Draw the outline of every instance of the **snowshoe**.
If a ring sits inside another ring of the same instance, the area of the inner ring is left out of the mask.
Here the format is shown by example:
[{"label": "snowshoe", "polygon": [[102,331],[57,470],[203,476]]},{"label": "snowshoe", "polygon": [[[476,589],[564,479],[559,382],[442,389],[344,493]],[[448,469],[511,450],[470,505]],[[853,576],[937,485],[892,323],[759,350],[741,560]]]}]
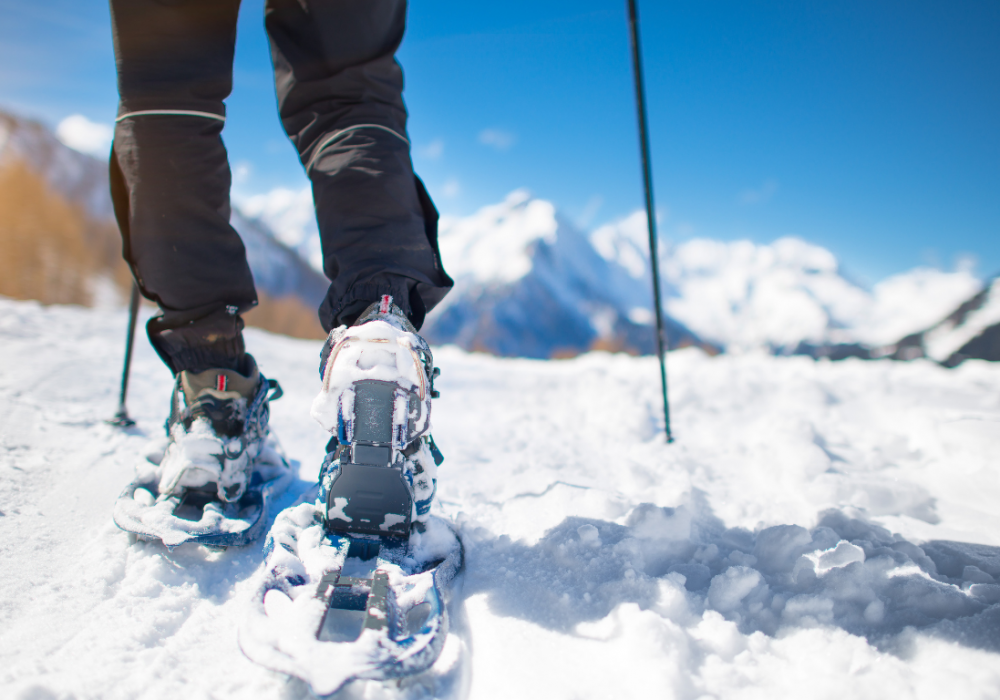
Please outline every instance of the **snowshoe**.
[{"label": "snowshoe", "polygon": [[330,695],[352,680],[388,680],[425,672],[436,662],[448,634],[447,607],[449,586],[462,565],[462,548],[456,533],[446,521],[433,516],[416,526],[409,538],[330,532],[326,526],[322,502],[301,504],[280,513],[266,541],[264,573],[238,637],[242,651],[252,660],[268,668],[303,680],[318,697]]},{"label": "snowshoe", "polygon": [[349,681],[392,679],[427,671],[439,656],[448,631],[446,604],[448,587],[463,564],[460,539],[448,523],[428,514],[436,486],[436,469],[443,459],[429,436],[434,370],[430,349],[388,297],[381,298],[352,327],[333,330],[323,350],[321,372],[323,387],[313,404],[312,415],[333,434],[317,485],[306,497],[308,501],[279,514],[265,544],[265,565],[250,613],[240,632],[240,646],[249,658],[269,668],[303,679],[317,696],[331,695]]},{"label": "snowshoe", "polygon": [[135,478],[115,501],[114,520],[117,526],[142,540],[159,540],[170,548],[189,542],[214,546],[238,546],[250,543],[262,534],[270,501],[291,482],[291,471],[276,439],[268,433],[269,401],[279,398],[282,392],[276,381],[262,378],[251,356],[247,355],[248,371],[242,374],[231,370],[210,370],[200,373],[182,372],[177,375],[165,441],[155,446],[137,467]]}]

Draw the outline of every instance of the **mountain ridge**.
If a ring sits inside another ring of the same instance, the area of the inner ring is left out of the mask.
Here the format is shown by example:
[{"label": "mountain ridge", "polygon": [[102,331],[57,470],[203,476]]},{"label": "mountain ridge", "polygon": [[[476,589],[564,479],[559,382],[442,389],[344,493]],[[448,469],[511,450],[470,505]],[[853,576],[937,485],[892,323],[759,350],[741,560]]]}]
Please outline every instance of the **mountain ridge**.
[{"label": "mountain ridge", "polygon": [[[667,340],[671,348],[695,345],[709,352],[803,354],[819,357],[929,357],[947,365],[968,357],[1000,358],[992,340],[1000,320],[993,318],[994,294],[965,268],[950,272],[920,267],[886,279],[868,289],[849,279],[831,251],[791,236],[765,243],[700,239],[663,243],[659,250]],[[645,214],[640,211],[587,233],[579,230],[550,203],[517,189],[502,201],[463,218],[441,217],[439,242],[445,267],[456,281],[455,288],[428,317],[423,331],[432,342],[516,357],[562,357],[597,348],[651,354],[655,349]],[[241,200],[233,204],[231,222],[243,240],[264,307],[276,299],[290,300],[284,308],[267,312],[272,328],[310,325],[309,337],[322,335],[314,314],[328,284],[320,269],[322,263],[310,192],[285,189]],[[67,147],[44,125],[0,112],[0,164],[26,161],[57,192],[101,222],[113,221],[105,163]],[[978,298],[985,311],[974,309],[957,319],[955,315]],[[292,324],[278,322],[289,315],[300,319]]]},{"label": "mountain ridge", "polygon": [[[436,343],[453,343],[467,349],[485,350],[495,354],[540,357],[563,356],[599,348],[645,353],[655,352],[655,335],[647,317],[637,318],[627,304],[634,294],[629,279],[596,252],[581,233],[548,202],[532,198],[525,190],[514,191],[502,203],[485,207],[469,218],[446,220],[438,237],[445,268],[457,284],[438,308],[429,314],[425,325],[427,337]],[[719,350],[676,321],[666,318],[668,340],[672,348],[695,345],[714,353]]]}]

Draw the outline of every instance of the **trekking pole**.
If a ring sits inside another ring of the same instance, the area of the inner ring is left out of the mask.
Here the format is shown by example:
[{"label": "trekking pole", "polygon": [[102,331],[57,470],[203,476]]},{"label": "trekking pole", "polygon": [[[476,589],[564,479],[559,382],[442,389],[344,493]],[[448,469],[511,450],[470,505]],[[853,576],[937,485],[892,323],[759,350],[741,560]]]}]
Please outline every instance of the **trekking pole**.
[{"label": "trekking pole", "polygon": [[666,439],[669,444],[673,441],[670,423],[665,354],[667,344],[662,315],[658,262],[658,251],[653,200],[653,194],[643,76],[636,4],[636,0],[627,0],[631,44],[640,140],[640,145],[652,271],[653,290],[657,335],[657,347],[659,362],[664,410]]},{"label": "trekking pole", "polygon": [[126,399],[132,354],[137,317],[141,299],[138,284],[133,282],[129,309],[130,315],[126,343],[124,363],[120,393],[118,410],[114,417],[105,422],[119,427],[126,428],[135,425],[135,421],[128,416],[126,408]]}]

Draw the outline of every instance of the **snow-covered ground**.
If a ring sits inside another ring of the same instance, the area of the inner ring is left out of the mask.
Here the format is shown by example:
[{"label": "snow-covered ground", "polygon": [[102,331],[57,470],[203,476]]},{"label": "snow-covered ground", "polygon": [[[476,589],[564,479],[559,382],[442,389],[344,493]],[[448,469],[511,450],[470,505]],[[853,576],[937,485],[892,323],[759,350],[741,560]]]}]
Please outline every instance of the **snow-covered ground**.
[{"label": "snow-covered ground", "polygon": [[[435,438],[445,455],[436,512],[459,523],[467,555],[452,638],[443,658],[450,683],[354,684],[341,697],[604,698],[996,698],[1000,691],[1000,366],[972,360],[950,371],[928,362],[816,362],[805,357],[706,356],[693,349],[670,354],[675,445],[664,445],[655,359],[594,354],[567,361],[503,360],[442,347],[437,353],[442,397],[434,405]],[[260,557],[260,545],[225,551],[131,543],[111,522],[112,505],[149,437],[161,430],[172,380],[143,339],[139,338],[129,404],[138,428],[125,433],[101,422],[114,413],[125,321],[123,311],[91,311],[0,300],[0,698],[300,698],[305,686],[255,666],[238,651],[236,632]],[[316,474],[326,438],[307,416],[316,389],[319,344],[248,331],[248,341],[264,372],[281,380],[287,395],[272,406],[273,426],[301,473],[282,505],[286,506]]]}]

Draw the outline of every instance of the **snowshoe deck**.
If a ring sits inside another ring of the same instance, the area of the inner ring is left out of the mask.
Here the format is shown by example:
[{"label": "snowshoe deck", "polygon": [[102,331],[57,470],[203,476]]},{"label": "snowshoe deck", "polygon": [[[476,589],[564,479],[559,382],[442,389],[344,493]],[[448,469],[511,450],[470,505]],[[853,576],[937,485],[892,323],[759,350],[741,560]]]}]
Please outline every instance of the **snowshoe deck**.
[{"label": "snowshoe deck", "polygon": [[214,491],[188,490],[180,497],[176,496],[160,499],[156,483],[144,483],[136,479],[126,487],[115,503],[113,518],[118,527],[142,540],[161,541],[169,548],[188,543],[221,547],[247,545],[263,534],[271,501],[283,492],[291,480],[291,470],[284,463],[253,474],[244,494],[237,502],[223,503],[214,495]]},{"label": "snowshoe deck", "polygon": [[413,675],[428,670],[438,658],[448,633],[446,605],[448,588],[462,565],[462,548],[456,533],[445,521],[433,517],[423,526],[416,526],[409,540],[371,535],[331,533],[324,528],[321,506],[306,502],[279,515],[265,545],[265,569],[248,616],[240,631],[240,647],[249,658],[268,668],[302,679],[318,697],[330,695],[352,680],[384,680]]}]

